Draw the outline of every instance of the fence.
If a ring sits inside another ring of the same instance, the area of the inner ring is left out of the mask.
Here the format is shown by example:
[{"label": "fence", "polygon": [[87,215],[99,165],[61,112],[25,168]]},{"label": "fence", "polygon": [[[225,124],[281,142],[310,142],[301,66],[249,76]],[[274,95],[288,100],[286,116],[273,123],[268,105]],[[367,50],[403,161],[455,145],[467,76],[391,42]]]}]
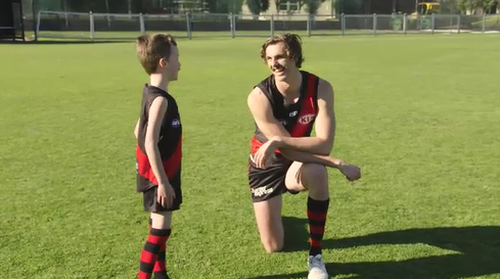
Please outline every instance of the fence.
[{"label": "fence", "polygon": [[472,33],[500,33],[500,15],[440,15],[436,14],[421,16],[393,14],[395,15],[341,15],[337,18],[330,15],[272,15],[216,14],[166,14],[160,15],[138,14],[119,14],[83,13],[46,11],[39,11],[36,22],[36,31],[39,38],[59,38],[96,40],[125,39],[133,39],[141,34],[157,32],[167,32],[179,37],[185,37],[191,39],[197,37],[235,37],[262,36],[267,37],[277,32],[285,31],[298,33],[303,36],[333,36],[399,34]]}]

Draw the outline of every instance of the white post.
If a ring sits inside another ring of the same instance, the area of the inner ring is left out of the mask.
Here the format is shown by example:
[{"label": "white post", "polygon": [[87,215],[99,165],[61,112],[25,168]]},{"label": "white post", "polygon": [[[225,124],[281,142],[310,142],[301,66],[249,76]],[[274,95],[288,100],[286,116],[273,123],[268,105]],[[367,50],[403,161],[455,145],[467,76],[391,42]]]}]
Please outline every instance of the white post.
[{"label": "white post", "polygon": [[486,31],[486,15],[483,11],[482,27],[482,32],[485,33]]},{"label": "white post", "polygon": [[457,33],[460,34],[461,30],[461,16],[459,13],[457,16]]},{"label": "white post", "polygon": [[377,23],[377,16],[375,12],[373,15],[373,34],[376,35]]},{"label": "white post", "polygon": [[191,27],[190,14],[188,13],[186,13],[186,17],[187,31],[187,35],[190,40],[192,39]]},{"label": "white post", "polygon": [[431,18],[431,33],[434,34],[435,28],[435,15],[436,14],[432,13]]},{"label": "white post", "polygon": [[35,38],[38,38],[40,30],[40,25],[41,15],[41,11],[39,11],[38,14],[37,18],[37,22],[35,34]]},{"label": "white post", "polygon": [[271,14],[270,29],[271,37],[275,36],[274,35],[274,14]]},{"label": "white post", "polygon": [[408,34],[407,33],[407,14],[405,13],[403,17],[403,27],[404,35]]},{"label": "white post", "polygon": [[89,12],[90,26],[90,37],[93,41],[95,37],[95,35],[94,20],[92,11]]},{"label": "white post", "polygon": [[235,36],[235,15],[231,12],[229,15],[230,22],[231,36],[234,40]]},{"label": "white post", "polygon": [[345,19],[345,15],[343,12],[341,15],[341,28],[342,36],[345,36],[346,23]]},{"label": "white post", "polygon": [[311,37],[311,27],[312,23],[313,15],[308,15],[307,24],[307,36],[310,37]]},{"label": "white post", "polygon": [[143,33],[143,36],[146,32],[145,27],[144,16],[141,12],[139,15],[140,23],[140,29],[142,35]]}]

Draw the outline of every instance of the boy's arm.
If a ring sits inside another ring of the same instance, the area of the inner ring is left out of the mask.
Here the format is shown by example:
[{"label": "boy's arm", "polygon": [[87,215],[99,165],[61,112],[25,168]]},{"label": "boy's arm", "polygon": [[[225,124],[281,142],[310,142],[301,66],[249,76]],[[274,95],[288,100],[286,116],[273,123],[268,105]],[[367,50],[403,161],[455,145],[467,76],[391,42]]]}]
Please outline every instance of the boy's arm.
[{"label": "boy's arm", "polygon": [[153,172],[159,184],[169,184],[168,178],[163,168],[161,157],[158,147],[159,138],[159,134],[161,129],[162,121],[167,110],[168,104],[168,100],[162,97],[156,97],[153,101],[150,107],[149,112],[149,119],[147,127],[147,131],[145,137],[145,150]]},{"label": "boy's arm", "polygon": [[138,138],[139,126],[140,122],[140,118],[139,118],[136,124],[134,130],[134,134],[137,141]]},{"label": "boy's arm", "polygon": [[293,137],[281,135],[276,135],[269,139],[275,141],[278,148],[287,148],[322,155],[329,155],[333,147],[335,132],[335,127],[334,98],[334,94],[332,86],[326,81],[320,80],[318,91],[318,114],[316,118],[315,125],[316,137]]}]

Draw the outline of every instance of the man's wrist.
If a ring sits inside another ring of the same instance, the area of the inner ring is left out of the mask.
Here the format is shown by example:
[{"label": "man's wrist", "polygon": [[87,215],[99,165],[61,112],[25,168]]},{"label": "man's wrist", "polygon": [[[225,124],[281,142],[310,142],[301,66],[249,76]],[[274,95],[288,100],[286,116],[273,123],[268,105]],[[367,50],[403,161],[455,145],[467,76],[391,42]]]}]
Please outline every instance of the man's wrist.
[{"label": "man's wrist", "polygon": [[332,167],[337,168],[339,168],[346,165],[347,164],[343,161],[339,159],[337,159],[331,158],[332,166]]},{"label": "man's wrist", "polygon": [[277,149],[283,147],[283,141],[281,137],[279,136],[273,136],[271,139],[273,146],[277,147],[275,148]]}]

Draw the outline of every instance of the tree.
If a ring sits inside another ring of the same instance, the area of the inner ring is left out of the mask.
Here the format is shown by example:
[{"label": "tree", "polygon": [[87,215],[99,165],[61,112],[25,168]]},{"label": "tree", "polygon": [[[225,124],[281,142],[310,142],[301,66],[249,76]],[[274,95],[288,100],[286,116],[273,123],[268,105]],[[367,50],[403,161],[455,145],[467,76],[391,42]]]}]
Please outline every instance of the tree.
[{"label": "tree", "polygon": [[241,12],[241,8],[244,0],[204,0],[208,7],[208,11],[211,13],[239,13]]},{"label": "tree", "polygon": [[342,14],[340,13],[349,14],[357,14],[362,13],[362,0],[336,0],[335,3],[335,9],[337,13]]},{"label": "tree", "polygon": [[279,14],[279,13],[281,9],[281,3],[285,2],[287,0],[283,1],[285,0],[274,0],[278,14]]},{"label": "tree", "polygon": [[268,10],[270,5],[269,4],[269,0],[246,0],[246,3],[249,9],[252,14],[257,15]]},{"label": "tree", "polygon": [[465,13],[469,10],[473,12],[473,14],[475,10],[479,8],[483,8],[483,12],[489,13],[494,6],[499,4],[499,0],[459,0],[458,6],[461,11]]},{"label": "tree", "polygon": [[311,15],[312,15],[316,14],[319,8],[324,1],[325,3],[325,0],[305,0],[304,3],[306,6],[306,12],[307,12]]}]

